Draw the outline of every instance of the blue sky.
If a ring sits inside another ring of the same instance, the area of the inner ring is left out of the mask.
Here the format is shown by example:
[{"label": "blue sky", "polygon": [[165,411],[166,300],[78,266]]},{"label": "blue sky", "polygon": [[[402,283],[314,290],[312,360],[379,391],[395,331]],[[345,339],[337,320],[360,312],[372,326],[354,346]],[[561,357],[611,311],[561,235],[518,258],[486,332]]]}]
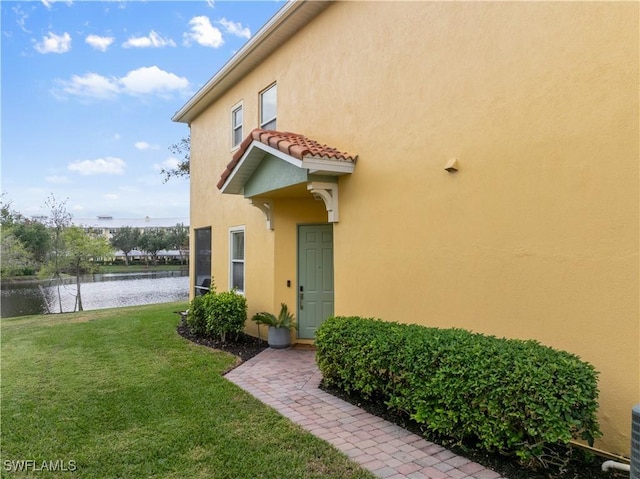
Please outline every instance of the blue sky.
[{"label": "blue sky", "polygon": [[170,118],[194,93],[282,7],[283,1],[59,1],[1,1],[1,148],[3,201],[12,201],[12,208],[27,216],[47,214],[45,201],[52,193],[58,201],[66,201],[67,210],[76,218],[90,218],[108,214],[118,218],[165,218],[188,217],[189,209],[188,179],[175,179],[163,184],[159,169],[177,162],[167,148],[189,134],[186,125],[173,123]]}]

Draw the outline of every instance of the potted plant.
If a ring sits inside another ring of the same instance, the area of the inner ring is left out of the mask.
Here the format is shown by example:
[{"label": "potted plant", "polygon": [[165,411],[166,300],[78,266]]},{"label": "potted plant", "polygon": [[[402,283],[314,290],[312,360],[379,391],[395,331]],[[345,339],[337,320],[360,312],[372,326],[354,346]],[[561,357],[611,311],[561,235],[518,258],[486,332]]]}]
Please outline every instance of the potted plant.
[{"label": "potted plant", "polygon": [[262,324],[268,326],[268,336],[267,340],[270,347],[277,349],[281,349],[289,347],[291,340],[290,329],[296,329],[294,314],[290,313],[286,304],[281,302],[281,309],[277,318],[273,313],[263,312],[257,313],[252,317],[252,321],[256,322],[258,325]]}]

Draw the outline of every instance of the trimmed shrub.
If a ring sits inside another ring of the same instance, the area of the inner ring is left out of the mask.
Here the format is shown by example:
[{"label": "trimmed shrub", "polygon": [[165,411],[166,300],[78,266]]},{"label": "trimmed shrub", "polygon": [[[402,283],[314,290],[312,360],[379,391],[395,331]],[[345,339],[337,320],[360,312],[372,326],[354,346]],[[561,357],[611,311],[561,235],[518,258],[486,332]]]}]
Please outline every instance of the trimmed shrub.
[{"label": "trimmed shrub", "polygon": [[215,293],[211,291],[201,296],[195,296],[190,303],[187,315],[186,322],[187,326],[192,334],[201,337],[205,337],[207,329],[208,305]]},{"label": "trimmed shrub", "polygon": [[223,292],[212,295],[212,299],[208,309],[207,325],[206,330],[208,336],[219,338],[222,342],[226,341],[228,335],[234,335],[234,339],[243,331],[247,317],[247,307],[246,298],[235,291]]},{"label": "trimmed shrub", "polygon": [[233,335],[236,340],[237,335],[243,331],[247,317],[247,307],[246,298],[235,291],[216,293],[214,283],[211,282],[210,289],[206,294],[194,297],[190,304],[186,320],[186,324],[191,333],[199,337],[215,338],[225,342],[229,335]]},{"label": "trimmed shrub", "polygon": [[367,399],[382,401],[390,408],[406,413],[427,431],[461,441],[470,440],[488,451],[517,455],[522,463],[531,467],[553,461],[553,446],[567,443],[573,439],[583,439],[591,443],[601,435],[596,417],[598,404],[597,373],[593,367],[572,354],[547,347],[535,341],[504,339],[472,333],[458,329],[443,329],[401,324],[357,317],[333,317],[324,322],[316,333],[317,361],[326,385],[356,393]]}]

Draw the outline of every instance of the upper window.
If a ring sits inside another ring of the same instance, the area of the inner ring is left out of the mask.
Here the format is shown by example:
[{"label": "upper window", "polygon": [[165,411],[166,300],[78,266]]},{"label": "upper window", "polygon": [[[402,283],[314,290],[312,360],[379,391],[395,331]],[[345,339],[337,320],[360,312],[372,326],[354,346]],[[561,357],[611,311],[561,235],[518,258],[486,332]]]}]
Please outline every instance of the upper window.
[{"label": "upper window", "polygon": [[232,111],[232,148],[239,146],[243,139],[243,109],[242,104],[238,104]]},{"label": "upper window", "polygon": [[260,127],[269,130],[276,130],[277,102],[277,84],[272,85],[260,94]]},{"label": "upper window", "polygon": [[239,292],[244,292],[245,251],[244,244],[244,227],[230,229],[230,289],[235,289]]}]

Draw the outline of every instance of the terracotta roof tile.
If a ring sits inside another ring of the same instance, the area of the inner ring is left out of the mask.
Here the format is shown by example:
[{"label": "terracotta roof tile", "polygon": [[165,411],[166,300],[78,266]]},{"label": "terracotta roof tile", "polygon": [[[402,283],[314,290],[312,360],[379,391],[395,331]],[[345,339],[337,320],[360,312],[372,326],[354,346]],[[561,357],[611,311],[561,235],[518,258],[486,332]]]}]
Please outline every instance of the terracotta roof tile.
[{"label": "terracotta roof tile", "polygon": [[231,174],[253,141],[257,141],[276,149],[301,161],[306,158],[322,159],[351,162],[355,163],[358,156],[351,155],[308,138],[300,134],[288,132],[281,132],[273,130],[254,129],[243,141],[222,174],[217,186],[220,190],[225,182]]}]

